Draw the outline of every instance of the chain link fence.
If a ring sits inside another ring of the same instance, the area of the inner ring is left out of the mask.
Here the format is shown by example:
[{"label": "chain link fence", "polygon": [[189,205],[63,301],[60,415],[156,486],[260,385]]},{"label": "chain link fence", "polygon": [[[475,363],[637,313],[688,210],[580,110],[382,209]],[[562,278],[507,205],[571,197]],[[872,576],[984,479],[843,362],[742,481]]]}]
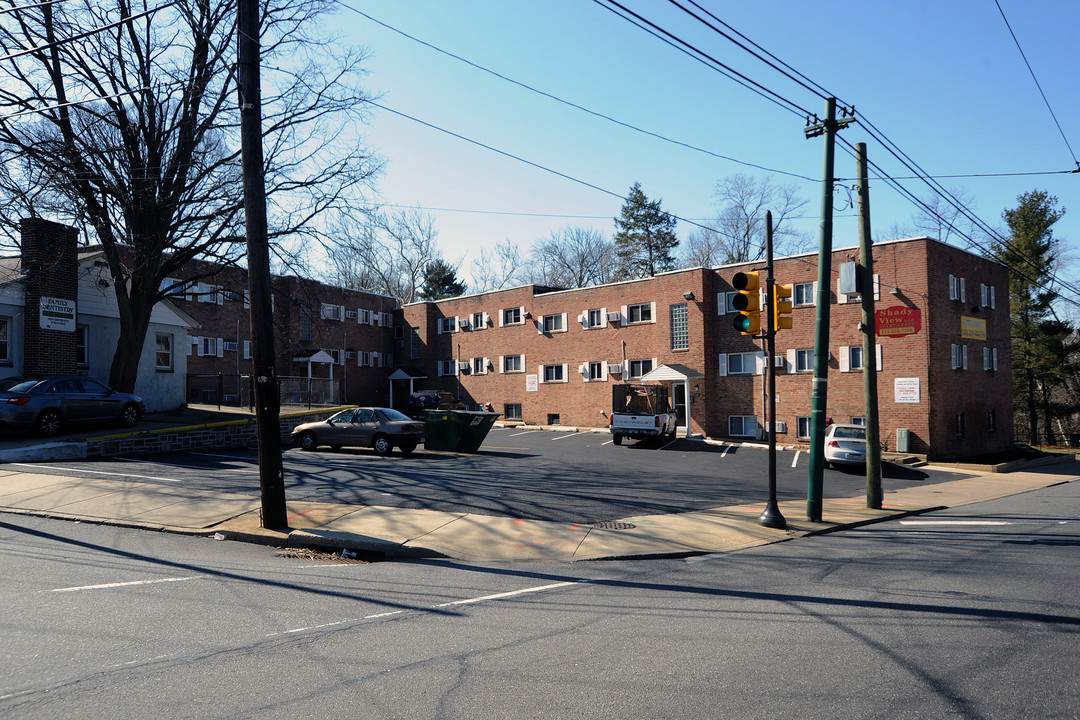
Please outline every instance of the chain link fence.
[{"label": "chain link fence", "polygon": [[[197,404],[254,408],[254,400],[251,375],[203,374],[187,374],[187,403]],[[343,404],[341,379],[313,378],[285,376],[278,378],[280,406],[318,407]]]}]

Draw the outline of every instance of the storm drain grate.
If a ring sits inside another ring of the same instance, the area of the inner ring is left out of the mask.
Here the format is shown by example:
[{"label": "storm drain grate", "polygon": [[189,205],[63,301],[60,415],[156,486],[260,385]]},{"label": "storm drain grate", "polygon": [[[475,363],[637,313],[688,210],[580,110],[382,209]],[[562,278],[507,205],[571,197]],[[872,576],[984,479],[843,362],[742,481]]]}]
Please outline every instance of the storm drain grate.
[{"label": "storm drain grate", "polygon": [[603,522],[593,523],[593,527],[597,529],[622,530],[633,529],[637,526],[631,523],[621,522],[607,521]]}]

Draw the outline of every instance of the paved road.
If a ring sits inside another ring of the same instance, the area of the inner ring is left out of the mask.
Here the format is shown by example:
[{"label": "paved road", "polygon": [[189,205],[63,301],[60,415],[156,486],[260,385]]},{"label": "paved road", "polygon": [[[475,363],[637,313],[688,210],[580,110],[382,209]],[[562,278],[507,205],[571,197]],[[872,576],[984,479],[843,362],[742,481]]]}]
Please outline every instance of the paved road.
[{"label": "paved road", "polygon": [[346,565],[276,557],[272,548],[17,516],[0,517],[0,603],[4,608],[4,661],[0,666],[0,716],[14,719],[187,717],[200,718],[564,718],[568,717],[735,718],[960,718],[1075,717],[1080,698],[1075,669],[1080,658],[1080,606],[1075,593],[1080,573],[1080,481],[1002,500],[734,553],[679,560],[517,566],[440,561]]},{"label": "paved road", "polygon": [[[762,448],[714,445],[682,439],[668,444],[644,443],[614,446],[607,434],[494,428],[476,455],[418,451],[407,457],[396,453],[386,458],[364,449],[306,452],[290,448],[284,456],[287,497],[291,499],[463,512],[575,523],[589,523],[645,514],[670,514],[767,500],[767,453]],[[110,459],[91,462],[39,463],[1,467],[77,476],[126,478],[146,482],[179,483],[234,492],[259,492],[256,453],[240,450]],[[806,498],[808,454],[788,451],[778,455],[778,494],[780,500]],[[886,491],[921,483],[939,482],[967,475],[932,469],[886,464],[884,484]],[[861,473],[826,470],[824,486],[827,497],[849,497],[865,492],[865,478]]]}]

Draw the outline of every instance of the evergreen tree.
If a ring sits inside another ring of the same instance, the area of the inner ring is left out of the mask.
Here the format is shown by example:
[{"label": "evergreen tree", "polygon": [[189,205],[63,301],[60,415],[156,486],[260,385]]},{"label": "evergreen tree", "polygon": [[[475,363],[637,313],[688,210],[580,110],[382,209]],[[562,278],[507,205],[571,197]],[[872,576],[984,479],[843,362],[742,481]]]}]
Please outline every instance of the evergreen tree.
[{"label": "evergreen tree", "polygon": [[1052,227],[1066,212],[1057,208],[1058,199],[1039,189],[1018,196],[1018,207],[1002,213],[1012,235],[1008,241],[994,246],[997,259],[1010,268],[1010,303],[1013,369],[1014,400],[1018,416],[1027,418],[1028,442],[1035,445],[1038,441],[1038,421],[1041,408],[1048,444],[1053,442],[1052,418],[1055,413],[1051,400],[1053,388],[1062,383],[1061,370],[1067,365],[1067,346],[1062,339],[1071,333],[1054,315],[1053,304],[1058,295],[1049,285],[1059,259],[1058,241],[1053,237]]},{"label": "evergreen tree", "polygon": [[420,298],[426,300],[436,300],[463,295],[466,290],[466,285],[458,280],[456,276],[456,269],[441,259],[436,259],[427,265],[424,272],[423,288],[420,293]]},{"label": "evergreen tree", "polygon": [[635,182],[621,210],[621,216],[615,220],[617,232],[614,238],[616,266],[616,277],[620,279],[632,279],[649,277],[661,272],[675,269],[676,264],[673,252],[679,243],[675,235],[675,219],[662,210],[660,200],[650,201],[643,192],[639,183]]}]

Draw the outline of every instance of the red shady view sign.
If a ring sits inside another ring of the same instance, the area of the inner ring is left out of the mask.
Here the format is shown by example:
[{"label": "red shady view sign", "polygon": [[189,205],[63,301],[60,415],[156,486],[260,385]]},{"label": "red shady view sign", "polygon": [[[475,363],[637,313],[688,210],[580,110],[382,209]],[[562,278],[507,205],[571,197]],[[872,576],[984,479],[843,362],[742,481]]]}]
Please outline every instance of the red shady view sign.
[{"label": "red shady view sign", "polygon": [[918,333],[921,329],[921,309],[903,306],[894,306],[876,311],[876,333],[878,337],[900,337]]}]

